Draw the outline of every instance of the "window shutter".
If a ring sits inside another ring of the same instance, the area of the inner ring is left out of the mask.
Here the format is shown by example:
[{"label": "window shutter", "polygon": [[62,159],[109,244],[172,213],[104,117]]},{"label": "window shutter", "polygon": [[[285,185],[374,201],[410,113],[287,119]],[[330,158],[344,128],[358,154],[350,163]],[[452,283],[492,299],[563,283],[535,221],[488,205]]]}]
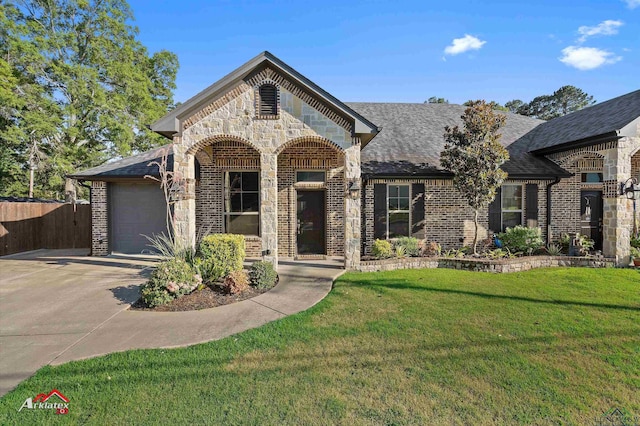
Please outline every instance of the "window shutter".
[{"label": "window shutter", "polygon": [[538,184],[526,184],[526,207],[525,212],[526,222],[528,227],[538,227]]},{"label": "window shutter", "polygon": [[266,84],[261,86],[259,90],[260,100],[260,115],[277,115],[277,89],[274,85]]},{"label": "window shutter", "polygon": [[494,200],[489,204],[488,209],[489,229],[495,233],[502,232],[501,215],[501,188],[498,188],[496,192],[496,196]]},{"label": "window shutter", "polygon": [[411,233],[413,237],[421,240],[425,238],[424,226],[425,212],[425,185],[421,183],[417,184],[412,184],[411,191],[412,200],[411,201],[411,213],[412,229]]},{"label": "window shutter", "polygon": [[379,239],[386,239],[387,225],[387,188],[386,184],[374,184],[374,238]]}]

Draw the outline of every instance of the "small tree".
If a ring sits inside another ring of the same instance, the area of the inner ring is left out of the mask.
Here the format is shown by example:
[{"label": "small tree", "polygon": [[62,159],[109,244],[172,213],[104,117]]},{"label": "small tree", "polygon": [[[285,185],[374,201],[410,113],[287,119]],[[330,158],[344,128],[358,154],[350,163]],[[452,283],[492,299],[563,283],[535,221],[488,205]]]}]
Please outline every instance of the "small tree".
[{"label": "small tree", "polygon": [[496,113],[491,106],[484,101],[471,101],[461,118],[464,124],[464,128],[446,126],[444,137],[446,142],[445,148],[441,153],[441,165],[454,174],[453,183],[457,190],[461,192],[469,204],[474,210],[474,221],[475,231],[473,243],[473,253],[477,256],[478,228],[478,217],[479,209],[486,207],[495,197],[497,189],[507,177],[507,173],[499,168],[510,158],[508,152],[499,142],[501,135],[497,132],[505,124],[506,118],[503,114]]}]

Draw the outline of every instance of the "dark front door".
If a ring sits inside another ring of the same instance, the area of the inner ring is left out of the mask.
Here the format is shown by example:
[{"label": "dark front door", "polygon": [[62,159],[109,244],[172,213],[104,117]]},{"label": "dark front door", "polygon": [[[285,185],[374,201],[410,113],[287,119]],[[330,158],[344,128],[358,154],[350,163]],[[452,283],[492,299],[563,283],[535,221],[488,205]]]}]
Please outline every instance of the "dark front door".
[{"label": "dark front door", "polygon": [[602,250],[602,230],[603,208],[602,191],[584,190],[581,193],[581,228],[580,233],[594,240],[594,248],[598,250]]},{"label": "dark front door", "polygon": [[324,191],[297,191],[297,254],[325,254],[325,195]]}]

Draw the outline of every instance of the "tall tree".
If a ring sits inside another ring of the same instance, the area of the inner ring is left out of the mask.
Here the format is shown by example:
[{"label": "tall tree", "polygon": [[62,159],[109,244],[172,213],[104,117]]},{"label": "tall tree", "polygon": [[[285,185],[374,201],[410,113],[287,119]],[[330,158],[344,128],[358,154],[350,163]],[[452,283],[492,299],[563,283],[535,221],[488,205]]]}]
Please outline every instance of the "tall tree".
[{"label": "tall tree", "polygon": [[497,113],[487,102],[479,100],[470,102],[462,117],[464,128],[446,126],[444,136],[446,144],[444,149],[440,154],[442,166],[454,174],[453,183],[455,187],[465,198],[467,202],[474,210],[474,224],[475,230],[473,242],[473,254],[477,255],[478,230],[479,226],[478,221],[479,210],[486,207],[495,198],[497,189],[507,177],[507,173],[499,167],[509,159],[508,151],[499,143],[501,135],[498,130],[506,123],[506,118],[503,114]]},{"label": "tall tree", "polygon": [[[495,101],[491,101],[487,103],[492,109],[502,111],[509,111],[506,107]],[[463,106],[470,106],[472,105],[477,101],[469,100],[464,103],[463,102]]]},{"label": "tall tree", "polygon": [[437,103],[442,104],[440,103],[448,104],[449,102],[447,99],[439,97],[433,96],[426,101],[424,102],[427,103]]},{"label": "tall tree", "polygon": [[[0,123],[0,142],[11,149],[9,164],[0,163],[0,178],[9,175],[15,178],[16,163],[27,176],[30,169],[37,171],[35,195],[49,197],[62,194],[65,175],[78,169],[97,165],[109,158],[128,155],[161,144],[160,138],[145,127],[160,117],[173,105],[172,97],[178,65],[177,58],[173,53],[162,51],[150,55],[145,47],[137,40],[138,29],[131,25],[134,16],[125,0],[24,0],[8,3],[0,1],[0,56],[5,62],[0,71],[11,75],[15,80],[9,87],[10,96],[20,101],[5,109],[4,123]],[[25,185],[12,185],[18,190]],[[7,192],[3,185],[0,192]]]},{"label": "tall tree", "polygon": [[519,100],[510,101],[506,105],[512,112],[545,120],[549,120],[555,118],[580,110],[595,103],[594,97],[574,86],[567,85],[560,88],[550,95],[543,95],[535,97],[531,102],[525,103]]}]

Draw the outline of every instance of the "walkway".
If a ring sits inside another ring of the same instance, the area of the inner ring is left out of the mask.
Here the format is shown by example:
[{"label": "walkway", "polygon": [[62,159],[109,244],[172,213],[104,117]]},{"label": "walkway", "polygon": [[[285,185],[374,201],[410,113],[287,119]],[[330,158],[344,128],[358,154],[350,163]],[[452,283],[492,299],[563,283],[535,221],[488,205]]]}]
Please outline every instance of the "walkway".
[{"label": "walkway", "polygon": [[342,263],[334,260],[305,262],[281,261],[279,269],[280,282],[274,289],[252,299],[220,307],[198,311],[180,312],[129,311],[127,307],[139,297],[138,288],[144,281],[154,263],[154,258],[138,256],[87,257],[84,250],[40,250],[35,252],[0,258],[0,397],[45,365],[56,365],[67,362],[132,349],[180,347],[220,339],[307,309],[323,299],[331,289],[333,280],[343,273]]}]

